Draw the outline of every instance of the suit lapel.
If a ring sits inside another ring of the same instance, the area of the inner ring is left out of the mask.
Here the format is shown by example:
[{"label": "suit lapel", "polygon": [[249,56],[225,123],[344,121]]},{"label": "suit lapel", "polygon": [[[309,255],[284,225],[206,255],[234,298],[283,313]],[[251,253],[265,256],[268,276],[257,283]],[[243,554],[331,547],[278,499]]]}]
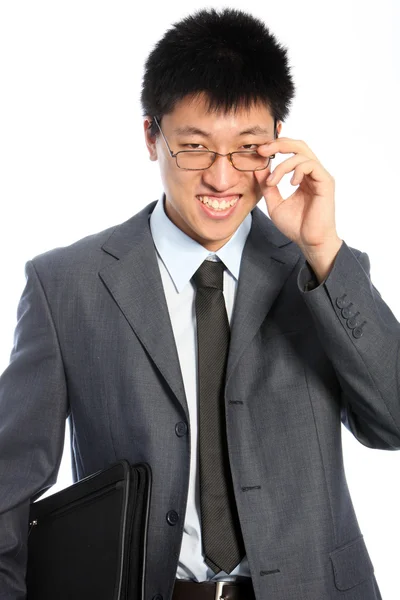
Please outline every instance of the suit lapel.
[{"label": "suit lapel", "polygon": [[[99,275],[133,330],[182,406],[189,420],[189,414],[179,360],[148,218],[157,203],[153,201],[139,213],[117,227],[102,247],[104,251],[115,257],[116,261],[100,270]],[[252,226],[243,251],[237,293],[231,323],[231,338],[227,369],[227,385],[238,361],[246,346],[257,332],[284,283],[293,269],[301,254],[297,246],[279,231],[260,209],[256,207],[252,212]]]},{"label": "suit lapel", "polygon": [[103,246],[103,250],[119,259],[99,272],[101,278],[135,333],[184,409],[188,420],[189,416],[179,360],[160,273],[148,218],[157,203],[153,202],[132,218],[119,226]]},{"label": "suit lapel", "polygon": [[301,255],[298,246],[285,236],[259,208],[255,207],[252,212],[252,226],[244,247],[241,262],[237,292],[231,322],[231,339],[227,366],[226,385],[228,385],[236,364],[247,345],[256,334],[282,287],[297,263]]}]

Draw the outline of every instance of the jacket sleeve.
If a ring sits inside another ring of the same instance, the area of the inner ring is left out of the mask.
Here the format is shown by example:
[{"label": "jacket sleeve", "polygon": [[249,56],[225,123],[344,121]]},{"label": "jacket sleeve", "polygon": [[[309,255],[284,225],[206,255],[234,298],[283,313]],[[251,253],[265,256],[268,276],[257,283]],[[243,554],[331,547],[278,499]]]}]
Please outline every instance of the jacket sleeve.
[{"label": "jacket sleeve", "polygon": [[25,576],[26,572],[29,505],[56,482],[62,456],[67,412],[67,394],[63,364],[56,332],[46,296],[32,261],[28,261],[25,266],[26,283],[17,309],[17,322],[9,364],[0,378],[0,600],[23,600],[26,596]]},{"label": "jacket sleeve", "polygon": [[298,273],[298,287],[311,313],[320,341],[336,372],[341,389],[341,421],[359,442],[368,447],[389,450],[400,450],[400,352],[400,324],[371,281],[370,276],[370,261],[367,254],[351,248],[343,241],[329,274],[321,284],[315,283],[315,275],[307,260]]}]

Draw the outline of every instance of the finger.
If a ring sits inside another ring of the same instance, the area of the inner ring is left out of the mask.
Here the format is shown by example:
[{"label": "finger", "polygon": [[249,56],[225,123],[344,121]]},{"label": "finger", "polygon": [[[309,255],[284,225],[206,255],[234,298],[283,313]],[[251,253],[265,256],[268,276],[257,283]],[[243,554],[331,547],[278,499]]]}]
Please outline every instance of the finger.
[{"label": "finger", "polygon": [[294,140],[290,138],[277,138],[277,139],[262,145],[258,146],[257,150],[262,156],[266,156],[277,153],[288,154],[292,153],[295,154],[301,154],[308,157],[310,159],[318,160],[317,156],[315,155],[304,141],[300,140]]},{"label": "finger", "polygon": [[307,160],[301,162],[295,167],[293,176],[291,181],[294,185],[298,185],[303,179],[305,175],[309,175],[315,182],[324,183],[328,182],[330,183],[334,182],[334,178],[330,174],[318,161],[311,160]]},{"label": "finger", "polygon": [[309,159],[302,155],[295,155],[279,164],[275,168],[271,173],[271,179],[266,181],[266,185],[271,186],[271,185],[276,186],[281,180],[284,175],[290,172],[295,169],[298,165],[309,161]]},{"label": "finger", "polygon": [[272,141],[265,144],[258,146],[256,150],[262,155],[267,156],[274,153],[274,150],[277,151],[277,146],[275,145],[275,141]]}]

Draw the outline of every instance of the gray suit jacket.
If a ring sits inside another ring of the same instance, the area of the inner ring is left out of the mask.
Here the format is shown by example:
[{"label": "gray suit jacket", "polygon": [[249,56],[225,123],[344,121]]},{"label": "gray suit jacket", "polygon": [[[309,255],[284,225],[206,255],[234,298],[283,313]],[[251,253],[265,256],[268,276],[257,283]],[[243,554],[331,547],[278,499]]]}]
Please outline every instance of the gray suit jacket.
[{"label": "gray suit jacket", "polygon": [[[245,245],[232,322],[225,400],[229,454],[238,511],[257,600],[378,600],[380,596],[372,565],[353,507],[345,477],[341,441],[342,421],[364,446],[389,450],[400,449],[399,349],[399,323],[369,279],[369,256],[343,243],[326,282],[306,292],[305,285],[315,277],[300,251],[257,206],[253,211],[252,228]],[[147,565],[146,600],[170,600],[175,579],[186,510],[190,459],[190,426],[181,371],[148,220],[155,201],[127,221],[65,247],[46,252],[26,263],[27,282],[20,303],[11,360],[0,381],[0,599],[23,599],[29,502],[55,482],[62,454],[66,414],[70,420],[74,480],[79,479],[122,459],[150,464],[153,474]]]}]

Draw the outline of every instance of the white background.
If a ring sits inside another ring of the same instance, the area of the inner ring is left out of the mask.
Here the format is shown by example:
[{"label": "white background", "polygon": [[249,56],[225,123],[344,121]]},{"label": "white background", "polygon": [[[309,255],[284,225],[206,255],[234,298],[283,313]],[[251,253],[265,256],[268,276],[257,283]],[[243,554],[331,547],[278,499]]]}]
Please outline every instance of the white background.
[{"label": "white background", "polygon": [[[159,196],[162,190],[157,164],[149,161],[144,141],[141,108],[139,102],[143,64],[152,47],[171,24],[197,9],[209,6],[192,0],[180,3],[169,0],[158,5],[119,1],[19,1],[0,4],[0,258],[1,280],[0,309],[0,373],[7,365],[13,341],[17,304],[24,285],[24,265],[27,260],[48,249],[61,246],[125,220]],[[246,10],[261,18],[287,48],[297,91],[290,117],[283,125],[282,136],[304,140],[336,180],[336,222],[339,236],[351,246],[369,253],[373,283],[400,320],[398,227],[400,196],[399,192],[400,14],[398,1],[297,1],[246,1]],[[343,428],[346,473],[355,508],[374,565],[383,600],[399,600],[399,586],[400,490],[399,483],[400,453],[366,449]],[[66,445],[58,482],[51,493],[71,483],[69,449]],[[284,198],[292,192],[288,175],[279,187]],[[242,2],[229,2],[230,7],[242,8]],[[274,165],[286,159],[280,154]],[[213,1],[214,8],[225,4]]]}]

